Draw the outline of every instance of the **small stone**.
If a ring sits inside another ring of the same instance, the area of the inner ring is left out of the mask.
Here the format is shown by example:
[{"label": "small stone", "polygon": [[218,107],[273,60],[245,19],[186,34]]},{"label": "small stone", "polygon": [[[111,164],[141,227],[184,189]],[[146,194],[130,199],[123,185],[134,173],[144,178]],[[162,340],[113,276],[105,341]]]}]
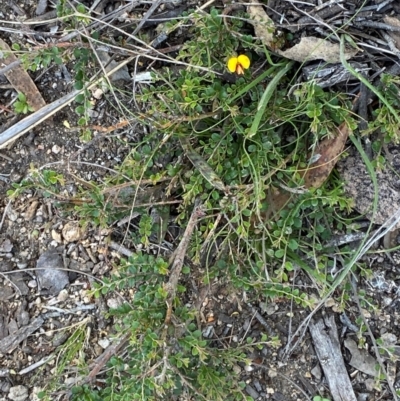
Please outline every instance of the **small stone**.
[{"label": "small stone", "polygon": [[336,306],[336,301],[332,298],[328,298],[326,301],[324,306],[327,308],[329,308],[335,306]]},{"label": "small stone", "polygon": [[78,377],[69,377],[65,379],[64,383],[67,387],[75,385],[80,380],[82,380]]},{"label": "small stone", "polygon": [[37,276],[39,285],[41,290],[46,290],[52,295],[58,295],[60,291],[66,287],[69,283],[68,273],[63,270],[64,266],[60,253],[57,249],[52,249],[43,253],[39,258],[37,262]]},{"label": "small stone", "polygon": [[247,372],[252,372],[254,369],[254,367],[250,365],[245,365],[244,370]]},{"label": "small stone", "polygon": [[26,262],[17,262],[16,264],[19,269],[25,269],[28,265],[28,263]]},{"label": "small stone", "polygon": [[69,297],[68,292],[68,291],[64,289],[62,290],[61,290],[57,297],[57,300],[60,302],[65,302],[68,298]]},{"label": "small stone", "polygon": [[277,371],[274,369],[269,369],[268,371],[268,375],[270,378],[274,378],[277,377]]},{"label": "small stone", "polygon": [[259,398],[259,394],[252,386],[248,385],[246,385],[245,389],[248,395],[249,394],[254,400],[255,398],[255,400]]},{"label": "small stone", "polygon": [[236,364],[232,367],[234,373],[237,375],[240,375],[242,370],[240,366]]},{"label": "small stone", "polygon": [[18,214],[10,207],[8,208],[7,209],[6,214],[9,220],[13,222],[17,220],[18,216]]},{"label": "small stone", "polygon": [[279,308],[275,303],[260,302],[260,306],[261,310],[269,316],[274,314]]},{"label": "small stone", "polygon": [[36,288],[37,286],[37,281],[35,280],[30,280],[27,285],[28,285],[29,288]]},{"label": "small stone", "polygon": [[30,318],[29,313],[26,311],[22,311],[17,318],[19,326],[20,327],[22,327],[28,325]]},{"label": "small stone", "polygon": [[16,385],[18,386],[11,387],[8,396],[9,398],[14,401],[23,401],[27,399],[28,397],[28,391],[27,387],[20,385]]},{"label": "small stone", "polygon": [[106,304],[107,302],[107,306],[111,309],[115,309],[121,305],[121,301],[119,299],[115,298],[108,298]]},{"label": "small stone", "polygon": [[0,392],[8,393],[10,389],[11,385],[8,381],[0,381]]},{"label": "small stone", "polygon": [[390,346],[395,346],[397,342],[397,336],[392,333],[388,333],[381,334],[381,338],[385,346],[392,347]]},{"label": "small stone", "polygon": [[14,297],[14,291],[8,286],[6,286],[0,285],[0,301],[6,301]]},{"label": "small stone", "polygon": [[0,252],[3,253],[8,253],[12,251],[13,247],[13,245],[9,239],[5,239],[0,245]]},{"label": "small stone", "polygon": [[61,147],[57,145],[53,145],[52,150],[52,151],[54,154],[58,154],[61,150]]},{"label": "small stone", "polygon": [[77,241],[81,238],[82,234],[81,230],[78,223],[76,222],[68,222],[64,227],[62,231],[62,234],[64,238],[68,243]]},{"label": "small stone", "polygon": [[101,88],[97,88],[92,94],[93,97],[98,100],[102,97],[104,92],[103,91]]},{"label": "small stone", "polygon": [[59,332],[53,337],[52,341],[52,345],[55,347],[57,347],[61,345],[66,342],[69,336],[68,333],[63,332]]},{"label": "small stone", "polygon": [[98,340],[98,344],[104,349],[105,349],[110,345],[110,341],[106,338],[105,338]]},{"label": "small stone", "polygon": [[56,241],[56,242],[60,244],[62,243],[62,239],[61,234],[56,231],[53,229],[51,232],[52,239]]},{"label": "small stone", "polygon": [[365,318],[371,318],[371,313],[367,310],[363,308],[362,307],[362,312]]},{"label": "small stone", "polygon": [[382,301],[383,301],[384,306],[386,306],[386,307],[391,305],[393,301],[393,299],[389,297],[383,297]]},{"label": "small stone", "polygon": [[312,367],[311,373],[318,381],[321,380],[322,375],[321,368],[319,364],[317,364],[313,369]]},{"label": "small stone", "polygon": [[253,380],[253,384],[257,391],[260,392],[262,391],[262,387],[261,384],[257,378],[254,378]]}]

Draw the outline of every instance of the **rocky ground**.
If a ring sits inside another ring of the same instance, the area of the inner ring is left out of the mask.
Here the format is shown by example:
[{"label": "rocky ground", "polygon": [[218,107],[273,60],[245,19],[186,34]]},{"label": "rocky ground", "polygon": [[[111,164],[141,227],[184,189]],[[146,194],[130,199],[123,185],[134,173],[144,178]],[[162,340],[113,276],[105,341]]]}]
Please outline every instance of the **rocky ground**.
[{"label": "rocky ground", "polygon": [[[112,320],[105,313],[125,300],[130,295],[117,293],[96,299],[90,293],[95,281],[109,275],[114,263],[129,252],[129,241],[124,241],[125,233],[129,226],[116,224],[104,229],[93,229],[90,224],[83,226],[74,213],[66,213],[66,200],[73,198],[82,182],[101,183],[105,175],[117,168],[130,150],[129,143],[144,134],[140,125],[119,128],[107,135],[95,127],[112,127],[119,123],[119,115],[111,105],[114,94],[106,94],[96,102],[90,123],[94,128],[94,139],[86,143],[81,142],[76,128],[77,117],[73,106],[67,106],[53,116],[52,120],[40,124],[0,151],[0,308],[0,400],[37,400],[37,394],[56,373],[59,367],[57,349],[68,342],[67,328],[80,327],[85,340],[84,358],[89,364],[108,350],[115,333]],[[380,388],[376,367],[379,361],[369,340],[363,349],[357,348],[363,312],[373,334],[382,341],[381,361],[387,369],[388,381],[395,390],[400,384],[398,365],[400,328],[398,279],[399,267],[397,255],[385,252],[387,242],[398,244],[394,233],[364,260],[374,273],[373,280],[363,280],[353,283],[375,301],[376,313],[372,314],[365,304],[358,307],[356,294],[347,302],[352,306],[344,313],[332,298],[327,301],[324,309],[313,316],[313,321],[306,320],[311,311],[282,299],[248,304],[244,294],[222,286],[217,281],[202,297],[193,293],[193,299],[201,299],[203,337],[219,341],[226,347],[240,345],[248,338],[258,338],[262,332],[277,337],[277,347],[264,347],[248,356],[254,361],[250,366],[238,365],[234,367],[238,379],[246,382],[245,393],[256,400],[311,400],[313,395],[319,393],[329,394],[329,388],[343,366],[348,371],[351,386],[359,401],[392,400],[393,396],[385,381]],[[70,66],[63,65],[30,74],[47,104],[72,90],[72,82],[67,79]],[[48,169],[60,172],[65,178],[63,196],[56,196],[30,187],[14,199],[7,196],[7,192],[31,174]],[[15,36],[7,30],[6,20],[36,18],[39,4],[47,10],[53,9],[40,0],[37,4],[27,0],[17,3],[3,0],[0,4],[0,37],[10,44]],[[315,347],[319,321],[327,325],[331,316],[336,322],[336,327],[329,327],[332,344],[328,347],[335,352],[339,362],[330,360],[332,377],[324,369],[322,356]],[[8,113],[14,89],[0,73],[0,123],[6,126],[17,123],[18,116]],[[67,386],[82,378],[75,368],[66,368],[61,379]],[[291,278],[293,285],[304,285],[302,273],[296,270]],[[132,90],[131,82],[120,79],[115,85]],[[393,179],[389,188],[380,189],[381,193],[393,191]],[[315,330],[312,336],[304,322],[310,323]],[[397,210],[393,205],[399,199],[396,193],[390,206]],[[351,194],[356,198],[365,195],[355,191]],[[55,399],[67,399],[65,394],[58,394]],[[351,175],[349,166],[345,171]]]}]

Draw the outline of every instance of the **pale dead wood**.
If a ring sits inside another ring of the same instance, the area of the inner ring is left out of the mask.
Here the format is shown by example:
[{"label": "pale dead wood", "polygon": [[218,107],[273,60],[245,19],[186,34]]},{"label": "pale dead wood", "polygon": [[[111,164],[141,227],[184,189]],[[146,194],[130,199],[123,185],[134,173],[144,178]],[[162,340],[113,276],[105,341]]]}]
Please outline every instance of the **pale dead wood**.
[{"label": "pale dead wood", "polygon": [[333,315],[321,318],[317,321],[312,320],[309,326],[310,333],[314,343],[316,352],[329,386],[330,391],[334,401],[357,401],[354,391],[352,387],[348,373],[345,366],[339,341],[337,327]]},{"label": "pale dead wood", "polygon": [[4,72],[5,76],[16,91],[23,93],[26,97],[27,103],[36,111],[47,105],[37,88],[35,84],[27,72],[23,69],[21,65],[17,65],[18,59],[15,57],[10,48],[4,41],[0,39],[0,49],[4,52],[5,56],[2,60],[3,64],[7,66],[13,63],[14,67]]},{"label": "pale dead wood", "polygon": [[0,353],[4,354],[12,352],[18,345],[18,344],[22,342],[43,325],[44,321],[41,317],[37,317],[29,325],[22,327],[16,332],[4,338],[0,342]]},{"label": "pale dead wood", "polygon": [[173,260],[170,271],[171,271],[169,280],[165,287],[167,294],[166,302],[167,304],[167,310],[165,320],[165,326],[168,326],[171,320],[172,313],[172,309],[173,301],[176,295],[176,291],[186,252],[192,235],[195,227],[199,218],[205,215],[202,205],[195,205],[195,206],[184,233],[181,241],[178,246],[173,255]]},{"label": "pale dead wood", "polygon": [[118,352],[128,344],[131,333],[127,333],[115,344],[113,344],[106,348],[104,352],[96,359],[92,365],[92,369],[82,384],[85,384],[93,381],[113,355],[117,355]]}]

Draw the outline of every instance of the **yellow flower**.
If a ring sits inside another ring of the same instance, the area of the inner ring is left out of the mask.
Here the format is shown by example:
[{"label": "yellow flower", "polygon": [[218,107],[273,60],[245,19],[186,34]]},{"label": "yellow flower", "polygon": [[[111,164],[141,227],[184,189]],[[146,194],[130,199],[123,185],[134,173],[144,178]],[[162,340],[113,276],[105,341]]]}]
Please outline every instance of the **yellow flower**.
[{"label": "yellow flower", "polygon": [[229,71],[232,73],[236,72],[238,74],[244,74],[244,70],[249,68],[250,66],[250,58],[245,55],[240,55],[237,57],[233,57],[229,58],[227,65]]}]

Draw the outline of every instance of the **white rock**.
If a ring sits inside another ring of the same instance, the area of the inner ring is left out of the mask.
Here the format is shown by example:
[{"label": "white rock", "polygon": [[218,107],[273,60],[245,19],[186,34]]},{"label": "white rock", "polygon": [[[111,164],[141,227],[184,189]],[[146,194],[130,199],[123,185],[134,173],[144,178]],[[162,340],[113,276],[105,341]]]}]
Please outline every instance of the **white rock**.
[{"label": "white rock", "polygon": [[37,286],[37,281],[35,280],[30,280],[27,285],[28,285],[29,288],[36,288]]},{"label": "white rock", "polygon": [[58,154],[61,150],[61,147],[57,145],[53,145],[52,150],[52,151],[54,154]]},{"label": "white rock", "polygon": [[68,243],[76,241],[80,239],[82,234],[81,230],[78,223],[76,222],[68,222],[64,227],[62,231],[62,234],[64,238]]},{"label": "white rock", "polygon": [[108,298],[106,304],[107,302],[107,306],[111,309],[114,309],[120,306],[121,304],[121,302],[116,298]]},{"label": "white rock", "polygon": [[101,98],[103,94],[104,93],[102,89],[98,88],[92,93],[92,95],[93,97],[98,100],[101,99]]},{"label": "white rock", "polygon": [[69,297],[68,292],[68,291],[64,289],[62,290],[61,290],[57,297],[57,300],[60,302],[65,302],[68,298]]},{"label": "white rock", "polygon": [[105,349],[110,345],[110,341],[106,338],[105,338],[98,340],[98,344],[104,349]]},{"label": "white rock", "polygon": [[56,242],[60,244],[61,242],[62,244],[62,239],[61,234],[56,231],[53,229],[51,232],[52,239],[56,241]]},{"label": "white rock", "polygon": [[27,387],[20,385],[12,387],[11,386],[8,396],[9,398],[14,401],[23,401],[27,399],[28,397],[28,391]]}]

